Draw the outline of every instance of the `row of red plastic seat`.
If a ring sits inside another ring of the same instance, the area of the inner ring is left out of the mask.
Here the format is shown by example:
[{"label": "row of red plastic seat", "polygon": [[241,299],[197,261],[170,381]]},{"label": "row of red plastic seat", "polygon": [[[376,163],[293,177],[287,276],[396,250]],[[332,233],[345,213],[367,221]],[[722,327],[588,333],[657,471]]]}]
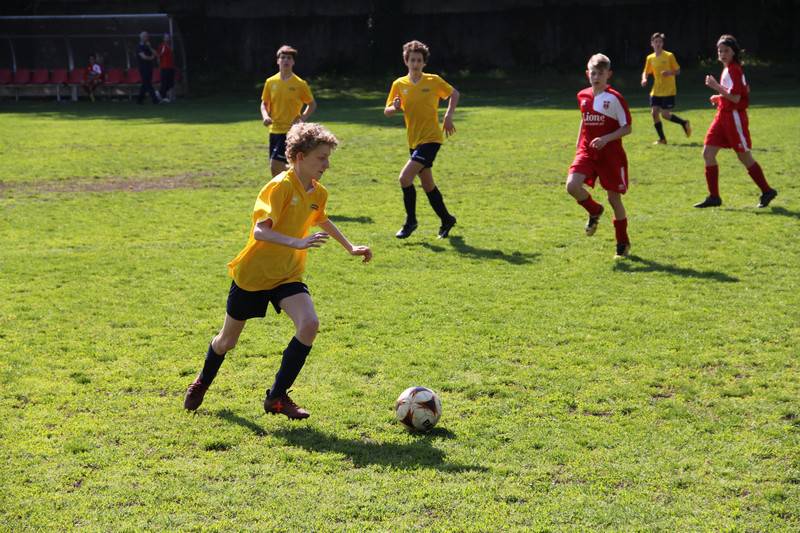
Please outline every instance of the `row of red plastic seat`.
[{"label": "row of red plastic seat", "polygon": [[[86,78],[86,68],[77,68],[68,72],[67,69],[55,69],[51,71],[44,69],[18,69],[15,73],[8,69],[0,69],[0,85],[18,85],[71,84],[76,85],[83,84]],[[111,85],[126,84],[141,84],[139,69],[131,68],[126,71],[120,68],[111,68],[103,74],[103,83]],[[160,83],[160,69],[154,69],[152,83]],[[176,78],[180,79],[179,71]]]}]

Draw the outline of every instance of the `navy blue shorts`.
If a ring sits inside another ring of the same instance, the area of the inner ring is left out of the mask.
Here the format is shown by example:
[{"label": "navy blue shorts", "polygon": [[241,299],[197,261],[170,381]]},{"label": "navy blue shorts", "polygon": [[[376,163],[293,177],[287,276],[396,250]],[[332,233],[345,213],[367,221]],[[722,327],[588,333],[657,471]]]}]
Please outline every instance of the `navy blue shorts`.
[{"label": "navy blue shorts", "polygon": [[650,107],[659,107],[663,109],[670,109],[674,108],[675,104],[675,95],[671,96],[664,96],[660,97],[656,96],[650,96]]},{"label": "navy blue shorts", "polygon": [[430,168],[432,167],[437,154],[441,146],[441,143],[424,143],[426,144],[421,144],[409,150],[410,154],[410,159],[423,165],[423,168]]},{"label": "navy blue shorts", "polygon": [[271,303],[277,313],[281,313],[280,303],[284,298],[301,293],[310,294],[307,286],[301,282],[292,282],[280,285],[270,290],[248,291],[241,288],[232,281],[227,302],[227,314],[237,320],[246,320],[258,317],[265,317],[269,302]]},{"label": "navy blue shorts", "polygon": [[269,134],[269,148],[270,160],[276,160],[287,163],[286,152],[286,134]]}]

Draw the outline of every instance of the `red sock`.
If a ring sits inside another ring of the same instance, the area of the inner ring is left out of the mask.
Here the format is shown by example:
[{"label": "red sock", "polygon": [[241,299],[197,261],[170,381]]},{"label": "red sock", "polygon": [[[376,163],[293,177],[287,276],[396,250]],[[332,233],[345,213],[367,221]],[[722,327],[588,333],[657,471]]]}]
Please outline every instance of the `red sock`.
[{"label": "red sock", "polygon": [[585,200],[577,202],[592,216],[597,216],[602,209],[601,205],[592,199],[591,194]]},{"label": "red sock", "polygon": [[613,223],[615,230],[616,241],[621,244],[630,244],[629,238],[627,232],[627,218],[618,220],[614,218]]},{"label": "red sock", "polygon": [[719,171],[719,167],[716,165],[712,166],[705,166],[705,175],[710,196],[716,197],[720,197],[719,190],[718,179]]},{"label": "red sock", "polygon": [[767,182],[763,172],[759,164],[756,162],[748,169],[747,169],[750,176],[763,193],[769,191],[770,187]]}]

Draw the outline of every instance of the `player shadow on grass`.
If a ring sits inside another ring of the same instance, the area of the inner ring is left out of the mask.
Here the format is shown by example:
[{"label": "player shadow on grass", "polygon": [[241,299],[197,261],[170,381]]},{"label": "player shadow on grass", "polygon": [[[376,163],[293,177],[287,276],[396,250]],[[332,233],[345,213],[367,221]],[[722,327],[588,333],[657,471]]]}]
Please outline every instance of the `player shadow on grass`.
[{"label": "player shadow on grass", "polygon": [[[453,236],[448,239],[450,244],[459,254],[476,259],[491,259],[502,260],[514,265],[530,264],[539,258],[540,253],[525,253],[516,251],[509,253],[496,249],[484,249],[475,247],[467,244],[462,236]],[[446,247],[436,245],[425,242],[421,242],[416,244],[437,253],[447,251]]]},{"label": "player shadow on grass", "polygon": [[415,441],[405,444],[376,442],[371,440],[345,439],[323,432],[311,427],[282,428],[272,434],[277,437],[284,439],[288,444],[299,447],[311,452],[344,454],[357,467],[377,465],[401,469],[434,468],[438,470],[452,472],[475,471],[487,471],[487,467],[446,462],[446,453],[430,445],[435,438],[453,438],[452,432],[442,428],[435,428],[429,433],[415,435]]},{"label": "player shadow on grass", "polygon": [[777,215],[796,218],[800,220],[800,211],[792,211],[782,207],[775,206],[768,210],[763,210],[756,213],[760,215],[762,214],[769,215]]},{"label": "player shadow on grass", "polygon": [[370,224],[374,223],[373,217],[365,216],[356,216],[336,215],[332,215],[328,217],[332,221],[337,223],[340,222],[352,222],[366,224]]},{"label": "player shadow on grass", "polygon": [[658,262],[640,257],[635,255],[631,255],[625,260],[615,262],[613,267],[615,271],[620,271],[630,273],[661,272],[686,277],[710,280],[725,283],[732,283],[739,282],[739,279],[719,271],[702,271]]}]

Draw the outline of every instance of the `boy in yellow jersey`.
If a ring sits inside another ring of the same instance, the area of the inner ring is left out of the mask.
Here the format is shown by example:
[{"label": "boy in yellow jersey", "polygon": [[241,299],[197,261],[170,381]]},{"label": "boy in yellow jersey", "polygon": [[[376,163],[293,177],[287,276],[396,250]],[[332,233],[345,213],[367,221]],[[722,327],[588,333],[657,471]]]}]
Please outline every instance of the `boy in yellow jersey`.
[{"label": "boy in yellow jersey", "polygon": [[307,83],[292,72],[298,51],[288,45],[282,45],[277,52],[277,61],[279,72],[266,80],[262,93],[260,109],[263,124],[270,128],[269,145],[269,155],[271,171],[273,178],[287,169],[286,150],[286,134],[293,124],[307,120],[315,110],[317,106]]},{"label": "boy in yellow jersey", "polygon": [[663,49],[665,34],[656,32],[651,36],[651,45],[654,51],[647,56],[641,80],[641,86],[646,87],[649,75],[653,76],[653,86],[650,93],[650,99],[651,111],[654,122],[654,126],[660,138],[653,144],[668,144],[662,126],[661,117],[681,125],[687,137],[691,135],[691,126],[689,120],[684,120],[671,112],[675,105],[676,89],[676,77],[680,72],[680,66],[672,53]]},{"label": "boy in yellow jersey", "polygon": [[[278,314],[284,309],[295,324],[296,333],[284,352],[280,368],[264,401],[265,412],[272,414],[283,414],[292,419],[308,418],[309,413],[295,404],[286,392],[299,374],[318,331],[319,323],[308,288],[302,281],[308,248],[321,247],[331,235],[353,256],[362,256],[365,263],[371,260],[373,254],[368,246],[353,246],[326,215],[327,190],[318,181],[329,166],[329,156],[338,143],[334,135],[319,124],[303,123],[292,126],[287,135],[287,156],[291,166],[264,186],[256,199],[252,215],[252,228],[246,246],[228,265],[229,274],[233,278],[227,302],[227,312],[223,327],[210,344],[202,371],[188,389],[184,401],[185,409],[193,411],[199,407],[227,352],[234,348],[248,319],[265,316],[270,301]],[[315,225],[325,231],[309,234],[309,229]]]},{"label": "boy in yellow jersey", "polygon": [[414,40],[403,45],[403,57],[409,74],[394,81],[387,99],[384,113],[388,118],[398,111],[403,111],[411,157],[402,170],[399,177],[407,218],[395,237],[403,239],[409,237],[418,226],[416,215],[416,191],[414,187],[414,177],[418,175],[432,207],[441,220],[438,237],[446,238],[457,220],[448,212],[442,196],[433,179],[432,168],[435,157],[444,140],[442,129],[439,124],[438,109],[440,99],[450,99],[444,118],[444,132],[448,137],[456,132],[453,117],[459,98],[459,92],[437,75],[422,72],[429,57],[429,48],[421,42]]}]

